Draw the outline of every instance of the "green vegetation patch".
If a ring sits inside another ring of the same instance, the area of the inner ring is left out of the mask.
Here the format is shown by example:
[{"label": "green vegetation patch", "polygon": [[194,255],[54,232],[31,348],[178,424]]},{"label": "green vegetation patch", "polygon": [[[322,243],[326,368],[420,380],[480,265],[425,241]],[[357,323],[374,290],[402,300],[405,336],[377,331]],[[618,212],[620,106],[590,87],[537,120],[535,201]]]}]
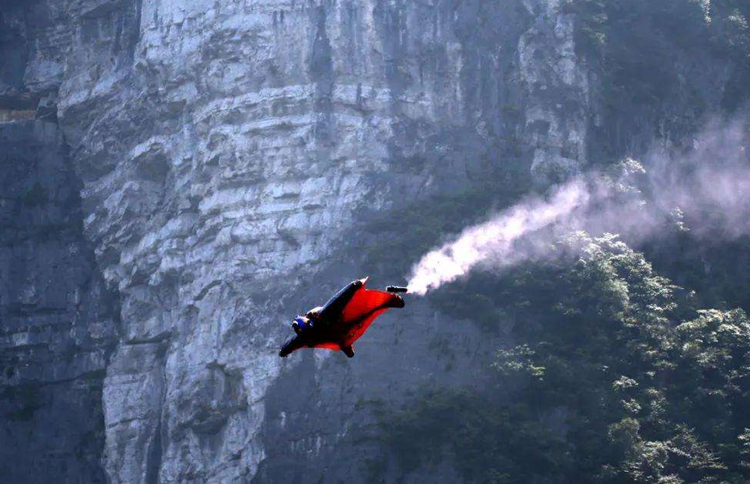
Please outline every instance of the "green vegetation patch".
[{"label": "green vegetation patch", "polygon": [[497,384],[484,392],[426,390],[403,410],[380,415],[386,441],[398,452],[405,470],[434,463],[447,448],[467,481],[508,483],[631,482],[747,482],[750,475],[750,322],[744,310],[696,310],[695,299],[655,271],[643,256],[613,236],[597,238],[578,233],[558,243],[559,259],[520,268],[492,283],[492,274],[482,274],[465,281],[461,290],[476,290],[506,313],[514,313],[513,346],[500,349],[486,368]]}]

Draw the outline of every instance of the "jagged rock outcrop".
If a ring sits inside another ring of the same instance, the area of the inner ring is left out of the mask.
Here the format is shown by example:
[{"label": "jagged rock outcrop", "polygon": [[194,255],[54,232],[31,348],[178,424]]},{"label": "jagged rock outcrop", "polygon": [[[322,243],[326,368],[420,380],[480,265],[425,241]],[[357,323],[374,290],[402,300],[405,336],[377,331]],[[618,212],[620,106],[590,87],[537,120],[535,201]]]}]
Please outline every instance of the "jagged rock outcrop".
[{"label": "jagged rock outcrop", "polygon": [[525,2],[526,7],[537,15],[531,27],[522,34],[518,46],[519,70],[525,94],[523,102],[526,144],[534,149],[531,170],[537,182],[545,186],[563,180],[576,173],[588,163],[588,143],[590,126],[598,121],[599,115],[590,84],[596,81],[596,76],[576,53],[575,38],[575,15],[561,11],[561,1],[552,1],[539,3]]}]

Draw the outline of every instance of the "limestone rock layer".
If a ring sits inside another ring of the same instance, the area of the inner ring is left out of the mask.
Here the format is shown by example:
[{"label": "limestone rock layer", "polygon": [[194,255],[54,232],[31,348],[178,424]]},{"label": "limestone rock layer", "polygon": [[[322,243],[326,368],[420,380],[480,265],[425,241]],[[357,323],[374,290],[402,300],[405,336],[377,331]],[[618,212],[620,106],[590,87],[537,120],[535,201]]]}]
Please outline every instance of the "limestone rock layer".
[{"label": "limestone rock layer", "polygon": [[[5,482],[23,474],[36,483],[62,471],[69,482],[306,482],[365,479],[388,453],[378,442],[371,402],[399,405],[421,384],[481,385],[477,360],[495,346],[476,325],[450,322],[422,301],[382,318],[360,344],[354,361],[327,353],[301,352],[281,361],[276,348],[289,333],[288,321],[350,280],[369,274],[360,255],[363,245],[378,243],[360,235],[363,221],[430,198],[485,186],[500,167],[517,166],[543,186],[586,167],[590,129],[597,119],[590,71],[575,53],[574,15],[563,12],[557,0],[466,1],[342,0],[40,0],[21,2],[4,0],[0,16],[0,134],[3,138],[0,267],[1,360],[0,409],[5,415],[0,476]],[[448,463],[439,469],[415,471],[412,480],[453,481],[456,475]],[[464,354],[452,360],[436,349],[448,341]]]}]

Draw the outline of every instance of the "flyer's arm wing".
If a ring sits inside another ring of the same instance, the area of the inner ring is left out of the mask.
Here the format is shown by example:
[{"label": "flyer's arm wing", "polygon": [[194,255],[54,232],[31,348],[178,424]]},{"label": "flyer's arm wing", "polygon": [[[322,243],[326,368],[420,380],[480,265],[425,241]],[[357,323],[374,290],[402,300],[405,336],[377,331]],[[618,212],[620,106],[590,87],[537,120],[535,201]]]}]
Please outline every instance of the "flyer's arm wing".
[{"label": "flyer's arm wing", "polygon": [[404,301],[398,296],[388,292],[373,290],[363,288],[356,292],[342,311],[342,321],[346,324],[354,323],[380,309],[397,308],[404,307]]},{"label": "flyer's arm wing", "polygon": [[363,290],[368,278],[353,281],[345,286],[334,295],[329,300],[318,312],[318,317],[323,320],[332,321],[339,320],[344,309],[358,292]]},{"label": "flyer's arm wing", "polygon": [[382,309],[379,309],[371,313],[363,319],[351,327],[344,337],[344,343],[346,346],[350,346],[362,336],[377,317],[387,310],[387,307]]},{"label": "flyer's arm wing", "polygon": [[344,340],[345,345],[349,346],[361,336],[378,316],[390,308],[399,308],[404,307],[404,303],[403,299],[396,295],[388,292],[372,290],[362,288],[356,293],[345,307],[342,313],[342,322],[347,331]]}]

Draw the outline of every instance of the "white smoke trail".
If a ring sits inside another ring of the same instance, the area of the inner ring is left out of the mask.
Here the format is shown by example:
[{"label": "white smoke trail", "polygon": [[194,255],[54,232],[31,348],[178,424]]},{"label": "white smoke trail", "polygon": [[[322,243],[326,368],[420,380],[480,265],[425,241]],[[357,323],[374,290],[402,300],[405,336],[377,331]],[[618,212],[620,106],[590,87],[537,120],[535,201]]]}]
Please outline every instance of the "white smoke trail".
[{"label": "white smoke trail", "polygon": [[492,220],[465,230],[456,240],[426,254],[413,269],[408,285],[410,292],[419,295],[424,295],[428,291],[455,280],[469,272],[472,268],[492,255],[493,260],[510,264],[519,255],[514,250],[514,243],[527,234],[559,222],[579,207],[588,203],[589,193],[581,181],[574,181],[565,185],[548,201],[532,200],[516,205]]},{"label": "white smoke trail", "polygon": [[[454,240],[425,254],[413,267],[408,282],[409,292],[420,295],[461,278],[479,265],[502,269],[531,259],[552,256],[549,245],[557,236],[576,230],[584,230],[597,234],[609,232],[623,235],[631,243],[636,244],[662,237],[667,222],[674,221],[675,214],[685,214],[692,236],[708,240],[729,239],[750,235],[750,159],[746,150],[748,131],[745,123],[736,121],[722,126],[710,125],[695,141],[693,150],[677,158],[663,152],[652,152],[646,158],[651,171],[647,176],[638,163],[631,160],[624,162],[620,178],[591,173],[567,183],[548,199],[538,197],[525,200],[484,223],[466,229]],[[632,177],[645,176],[646,194],[634,187]]]}]

